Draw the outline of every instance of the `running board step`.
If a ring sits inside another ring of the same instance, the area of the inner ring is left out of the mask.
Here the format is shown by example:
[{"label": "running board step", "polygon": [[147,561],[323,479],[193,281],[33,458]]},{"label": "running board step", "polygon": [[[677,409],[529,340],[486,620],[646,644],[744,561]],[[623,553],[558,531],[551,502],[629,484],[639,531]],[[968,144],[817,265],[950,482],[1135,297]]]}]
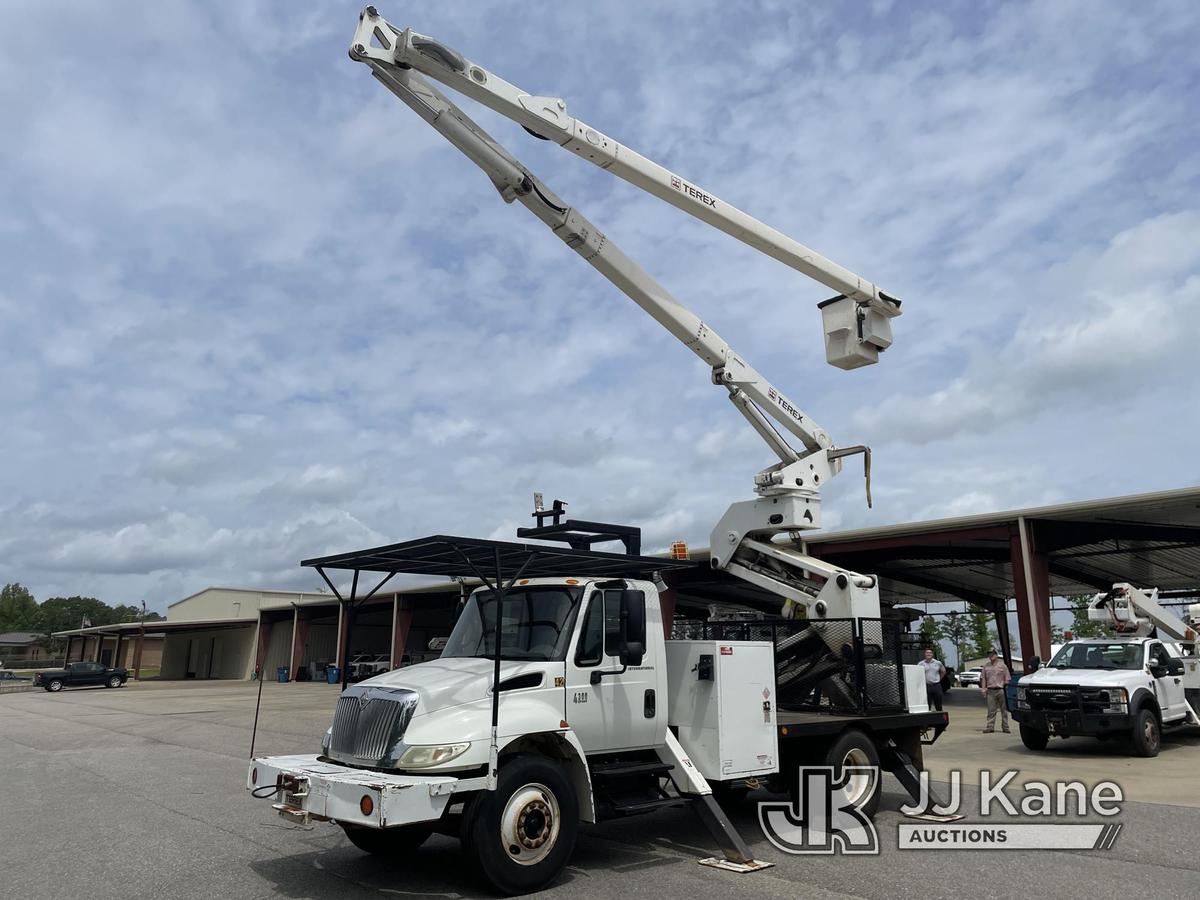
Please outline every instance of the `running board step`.
[{"label": "running board step", "polygon": [[592,777],[606,779],[637,775],[646,775],[667,776],[675,766],[671,764],[654,761],[650,762],[617,762],[599,763],[591,765],[590,769]]}]

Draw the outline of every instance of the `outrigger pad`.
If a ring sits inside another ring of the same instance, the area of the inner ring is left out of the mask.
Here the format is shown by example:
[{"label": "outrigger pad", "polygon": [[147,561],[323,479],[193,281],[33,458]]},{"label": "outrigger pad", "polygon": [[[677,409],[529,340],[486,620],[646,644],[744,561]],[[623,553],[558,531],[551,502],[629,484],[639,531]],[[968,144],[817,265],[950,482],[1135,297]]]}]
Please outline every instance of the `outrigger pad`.
[{"label": "outrigger pad", "polygon": [[711,857],[697,861],[702,865],[742,874],[753,872],[774,866],[774,863],[758,860],[752,860],[748,862],[736,862],[721,858]]},{"label": "outrigger pad", "polygon": [[967,817],[963,814],[959,813],[949,814],[940,814],[929,811],[912,814],[905,814],[907,818],[939,823],[945,823],[957,821]]}]

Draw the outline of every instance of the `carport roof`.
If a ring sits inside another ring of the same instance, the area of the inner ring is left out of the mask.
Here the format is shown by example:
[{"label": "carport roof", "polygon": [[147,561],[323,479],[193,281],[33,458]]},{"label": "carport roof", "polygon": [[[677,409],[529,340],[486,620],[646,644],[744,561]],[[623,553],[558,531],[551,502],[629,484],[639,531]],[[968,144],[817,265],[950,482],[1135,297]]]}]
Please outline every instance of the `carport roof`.
[{"label": "carport roof", "polygon": [[1167,591],[1196,592],[1200,587],[1200,486],[1169,491],[810,536],[805,539],[812,554],[859,572],[878,574],[883,597],[891,603],[966,600],[988,605],[1015,596],[1011,567],[1012,541],[1024,527],[1035,551],[1046,556],[1052,596],[1092,593],[1123,581]]},{"label": "carport roof", "polygon": [[321,570],[330,569],[455,577],[497,577],[508,579],[518,575],[529,578],[568,575],[591,577],[635,577],[672,569],[695,568],[695,562],[659,557],[647,557],[576,549],[549,545],[508,542],[441,535],[435,535],[386,546],[307,560],[301,564]]},{"label": "carport roof", "polygon": [[[145,634],[150,635],[160,635],[164,633],[228,628],[256,624],[259,618],[255,617],[182,621],[155,621],[145,623]],[[138,634],[144,630],[141,622],[132,622],[98,626],[55,632],[53,636],[98,635],[111,636],[119,634],[125,635]]]}]

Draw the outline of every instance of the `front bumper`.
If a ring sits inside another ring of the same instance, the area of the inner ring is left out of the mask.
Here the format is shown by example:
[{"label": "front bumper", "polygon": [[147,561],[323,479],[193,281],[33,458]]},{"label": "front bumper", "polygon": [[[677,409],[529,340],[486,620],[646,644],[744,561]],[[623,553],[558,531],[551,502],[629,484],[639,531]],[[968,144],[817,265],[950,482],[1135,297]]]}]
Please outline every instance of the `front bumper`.
[{"label": "front bumper", "polygon": [[[381,828],[439,820],[456,789],[463,784],[455,777],[405,775],[353,768],[325,761],[312,755],[255,758],[247,771],[247,790],[274,801],[274,808],[287,818],[300,822],[329,821],[375,828]],[[268,790],[271,785],[277,786],[275,793]],[[370,813],[363,812],[369,804]]]},{"label": "front bumper", "polygon": [[1012,712],[1013,718],[1019,723],[1041,731],[1063,736],[1080,735],[1100,735],[1128,731],[1132,726],[1132,717],[1128,714],[1120,714],[1085,713],[1081,710],[1076,708],[1059,711],[1031,710],[1018,709]]}]

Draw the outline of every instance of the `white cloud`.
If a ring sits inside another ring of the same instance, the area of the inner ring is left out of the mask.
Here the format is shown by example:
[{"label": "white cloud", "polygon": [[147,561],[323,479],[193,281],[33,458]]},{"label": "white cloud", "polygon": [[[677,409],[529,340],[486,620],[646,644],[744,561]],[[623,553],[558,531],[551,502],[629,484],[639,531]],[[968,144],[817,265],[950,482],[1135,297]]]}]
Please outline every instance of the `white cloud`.
[{"label": "white cloud", "polygon": [[[215,14],[183,0],[147,8],[65,2],[55,12],[88,38],[88,55],[59,54],[46,67],[39,9],[12,3],[0,8],[0,106],[9,139],[0,143],[0,337],[4,466],[0,468],[0,580],[22,580],[39,595],[86,593],[157,607],[210,583],[315,587],[300,558],[435,532],[504,536],[528,518],[532,490],[570,500],[573,515],[643,524],[648,549],[682,537],[698,546],[729,502],[750,496],[752,474],[773,460],[693,357],[519,208],[502,203],[483,177],[345,57],[358,7],[252,3]],[[531,91],[559,94],[587,121],[905,298],[895,344],[880,366],[847,374],[824,366],[815,304],[828,291],[482,110],[480,120],[843,442],[874,445],[877,510],[866,512],[857,472],[829,485],[826,525],[852,526],[1196,482],[1197,417],[1187,414],[1200,273],[1194,3],[1151,3],[1132,16],[1115,4],[1019,4],[964,10],[874,2],[870,9],[764,1],[734,19],[714,0],[672,9],[650,4],[524,6],[538,29],[512,29],[512,8],[449,1],[381,11],[440,37]]]}]

